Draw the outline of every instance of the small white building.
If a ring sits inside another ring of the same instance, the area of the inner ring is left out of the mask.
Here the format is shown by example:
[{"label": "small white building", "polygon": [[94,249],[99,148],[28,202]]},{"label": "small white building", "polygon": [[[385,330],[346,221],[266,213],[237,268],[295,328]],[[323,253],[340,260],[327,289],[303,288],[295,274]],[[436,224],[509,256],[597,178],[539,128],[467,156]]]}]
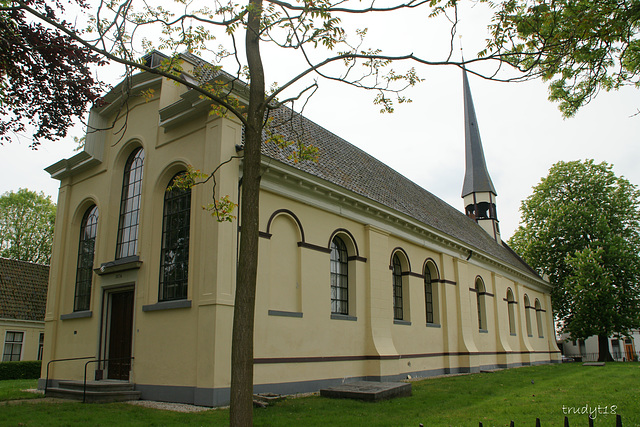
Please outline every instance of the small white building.
[{"label": "small white building", "polygon": [[[565,357],[588,361],[597,360],[599,351],[598,348],[598,336],[592,336],[584,340],[571,340],[567,334],[561,334],[559,342],[562,352]],[[636,330],[632,330],[630,335],[626,337],[618,336],[613,336],[609,338],[609,351],[614,360],[619,361],[634,361],[639,359],[640,333],[640,329]]]}]

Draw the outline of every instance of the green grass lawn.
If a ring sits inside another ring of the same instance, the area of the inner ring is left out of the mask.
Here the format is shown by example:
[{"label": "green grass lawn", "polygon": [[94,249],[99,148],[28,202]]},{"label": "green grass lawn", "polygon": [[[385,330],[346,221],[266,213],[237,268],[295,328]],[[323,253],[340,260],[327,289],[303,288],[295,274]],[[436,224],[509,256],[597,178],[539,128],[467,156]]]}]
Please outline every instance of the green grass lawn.
[{"label": "green grass lawn", "polygon": [[[542,426],[561,426],[566,413],[572,426],[588,426],[587,416],[573,412],[595,411],[595,426],[615,426],[615,414],[621,414],[624,427],[640,426],[640,363],[610,363],[603,367],[589,367],[574,363],[568,364],[518,368],[491,373],[429,379],[413,382],[413,396],[375,403],[330,399],[315,396],[281,401],[270,407],[253,411],[255,426],[415,426],[477,426],[480,421],[485,426],[507,426],[512,419],[516,426],[534,426],[536,417],[540,417]],[[228,425],[228,410],[214,410],[188,414],[145,408],[122,403],[102,404],[56,403],[26,401],[18,404],[0,404],[0,425],[24,426],[51,425],[89,425],[96,426],[119,425],[161,426],[181,424],[198,425]],[[16,394],[4,390],[34,387],[35,381],[23,383],[0,381],[0,400],[15,399]]]},{"label": "green grass lawn", "polygon": [[37,380],[24,379],[20,380],[10,380],[0,381],[0,402],[4,401],[22,399],[33,399],[43,397],[41,394],[23,391],[27,389],[35,389],[37,386]]}]

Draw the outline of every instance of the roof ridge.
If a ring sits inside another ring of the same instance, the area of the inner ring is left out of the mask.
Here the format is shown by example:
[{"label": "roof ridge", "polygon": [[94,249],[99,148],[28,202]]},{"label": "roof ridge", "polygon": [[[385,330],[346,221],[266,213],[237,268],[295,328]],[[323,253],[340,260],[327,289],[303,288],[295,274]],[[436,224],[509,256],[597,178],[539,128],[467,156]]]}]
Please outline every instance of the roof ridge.
[{"label": "roof ridge", "polygon": [[37,266],[45,267],[49,268],[51,266],[48,264],[44,264],[32,262],[33,261],[14,259],[15,258],[0,257],[0,261],[7,261],[21,263],[25,263]]}]

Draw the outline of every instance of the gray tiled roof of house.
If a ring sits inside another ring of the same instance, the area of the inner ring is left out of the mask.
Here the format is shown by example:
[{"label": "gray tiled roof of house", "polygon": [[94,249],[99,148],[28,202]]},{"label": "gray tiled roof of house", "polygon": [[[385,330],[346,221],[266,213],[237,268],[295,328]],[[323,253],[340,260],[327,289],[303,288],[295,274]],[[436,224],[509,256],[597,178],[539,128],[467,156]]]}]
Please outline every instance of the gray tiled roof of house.
[{"label": "gray tiled roof of house", "polygon": [[8,319],[38,321],[44,321],[49,273],[49,266],[5,258],[0,258],[0,319]]},{"label": "gray tiled roof of house", "polygon": [[272,113],[275,117],[276,132],[293,141],[301,140],[306,144],[312,144],[319,149],[319,158],[317,162],[305,161],[295,162],[289,158],[289,149],[282,150],[273,144],[263,144],[263,154],[267,156],[389,207],[474,248],[496,258],[528,275],[539,276],[504,243],[499,244],[478,225],[461,212],[375,158],[308,119],[284,107]]}]

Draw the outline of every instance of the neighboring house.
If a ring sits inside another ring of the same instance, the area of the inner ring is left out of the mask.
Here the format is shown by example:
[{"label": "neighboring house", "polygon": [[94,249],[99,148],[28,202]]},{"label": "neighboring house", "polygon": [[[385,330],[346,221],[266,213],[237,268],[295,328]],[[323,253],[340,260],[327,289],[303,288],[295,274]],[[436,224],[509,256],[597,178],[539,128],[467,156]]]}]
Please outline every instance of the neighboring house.
[{"label": "neighboring house", "polygon": [[44,322],[48,280],[49,276],[49,266],[5,258],[0,258],[0,335],[3,345],[2,361],[41,360],[44,341]]},{"label": "neighboring house", "polygon": [[[567,334],[561,334],[559,341],[562,350],[562,354],[566,357],[584,361],[594,361],[598,359],[599,352],[597,335],[590,337],[585,340],[570,340]],[[632,330],[629,336],[624,337],[618,336],[609,338],[609,351],[614,360],[619,361],[634,361],[639,359],[640,345],[640,330]]]},{"label": "neighboring house", "polygon": [[[387,380],[560,361],[552,322],[550,286],[500,240],[495,201],[496,192],[487,172],[467,81],[464,75],[467,140],[467,167],[463,193],[466,216],[379,161],[316,124],[284,108],[275,112],[277,131],[286,138],[301,137],[319,148],[319,162],[293,162],[285,151],[264,143],[255,339],[254,380],[256,392],[301,392],[356,379]],[[44,360],[91,356],[110,361],[90,365],[90,376],[132,381],[144,398],[215,406],[229,403],[234,284],[239,230],[237,221],[219,223],[199,207],[211,203],[212,182],[186,190],[165,190],[188,165],[207,172],[230,160],[216,175],[216,193],[237,201],[242,190],[241,160],[232,157],[242,153],[243,129],[237,120],[210,115],[210,104],[193,91],[145,71],[124,82],[131,94],[126,109],[120,109],[124,89],[119,85],[106,96],[104,105],[91,109],[89,125],[107,130],[88,133],[84,151],[46,168],[53,178],[61,180],[46,318],[47,343]],[[84,361],[53,362],[50,372],[51,380],[82,379]],[[192,55],[184,54],[184,77],[194,79],[206,64]],[[150,67],[162,58],[157,52],[145,58]],[[148,97],[135,96],[144,90]]]}]

